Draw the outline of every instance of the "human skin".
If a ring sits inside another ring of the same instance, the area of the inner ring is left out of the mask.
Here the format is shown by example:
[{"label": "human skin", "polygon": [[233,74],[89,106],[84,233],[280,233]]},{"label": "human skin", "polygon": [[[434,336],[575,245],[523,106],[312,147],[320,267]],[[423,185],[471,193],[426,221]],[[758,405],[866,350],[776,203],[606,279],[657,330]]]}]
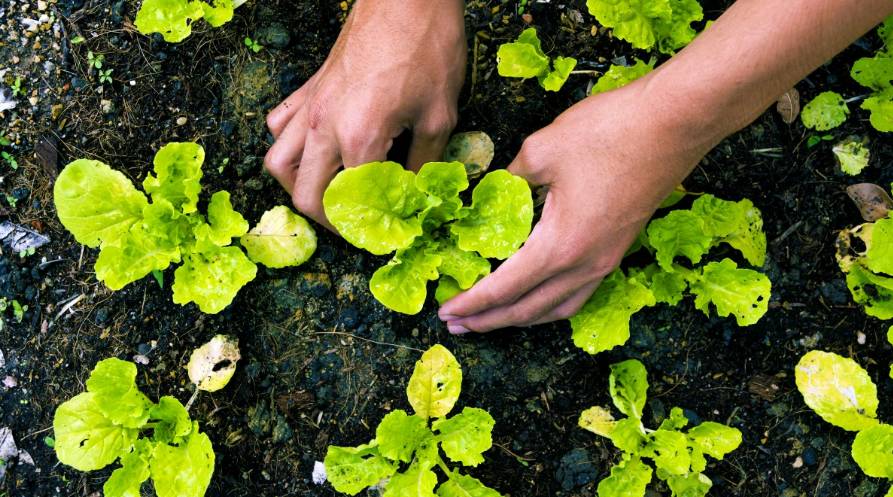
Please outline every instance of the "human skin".
[{"label": "human skin", "polygon": [[[606,275],[612,271],[662,200],[687,176],[702,157],[722,139],[749,124],[786,90],[893,12],[892,0],[739,0],[682,51],[648,75],[620,89],[586,98],[559,115],[551,124],[527,137],[509,170],[536,185],[549,185],[542,216],[523,247],[489,276],[444,304],[438,314],[452,333],[481,332],[512,326],[524,326],[568,318],[578,311]],[[267,122],[277,141],[267,155],[266,166],[292,194],[296,207],[327,226],[321,204],[322,192],[342,162],[346,167],[384,158],[391,139],[403,128],[415,129],[422,116],[442,114],[446,94],[450,120],[439,119],[438,136],[409,154],[412,168],[438,157],[454,119],[458,72],[434,68],[427,81],[417,73],[433,69],[429,61],[464,61],[465,44],[455,39],[462,22],[461,5],[456,15],[456,0],[445,0],[432,10],[430,0],[389,0],[377,0],[375,9],[366,10],[371,0],[359,0],[323,69],[270,115]],[[422,45],[394,43],[391,27],[410,28],[408,37]],[[373,136],[338,142],[338,129],[361,130]],[[369,55],[369,48],[397,60],[393,62]],[[324,161],[308,150],[328,150]],[[397,96],[387,91],[390,85],[400,88]],[[434,25],[426,12],[437,11]],[[361,74],[362,84],[349,81]],[[366,145],[349,151],[345,145]],[[345,98],[314,98],[320,94]],[[387,10],[387,19],[376,18]],[[426,110],[426,104],[441,111]]]}]

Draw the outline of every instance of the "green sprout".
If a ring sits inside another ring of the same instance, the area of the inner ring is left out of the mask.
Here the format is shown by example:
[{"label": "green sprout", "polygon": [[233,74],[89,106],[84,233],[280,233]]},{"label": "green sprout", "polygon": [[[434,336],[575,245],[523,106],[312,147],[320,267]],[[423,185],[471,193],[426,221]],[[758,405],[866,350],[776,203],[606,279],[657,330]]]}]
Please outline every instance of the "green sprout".
[{"label": "green sprout", "polygon": [[247,35],[244,39],[245,46],[255,53],[257,53],[263,49],[263,46],[248,36]]}]

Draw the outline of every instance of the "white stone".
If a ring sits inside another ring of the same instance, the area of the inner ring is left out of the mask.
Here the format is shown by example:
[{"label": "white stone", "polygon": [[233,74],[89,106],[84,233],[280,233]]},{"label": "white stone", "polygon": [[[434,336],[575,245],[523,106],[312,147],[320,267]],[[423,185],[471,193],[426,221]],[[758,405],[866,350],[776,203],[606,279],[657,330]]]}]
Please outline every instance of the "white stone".
[{"label": "white stone", "polygon": [[327,473],[323,462],[319,461],[315,461],[313,470],[312,475],[312,480],[314,484],[319,485],[324,484],[327,480]]}]

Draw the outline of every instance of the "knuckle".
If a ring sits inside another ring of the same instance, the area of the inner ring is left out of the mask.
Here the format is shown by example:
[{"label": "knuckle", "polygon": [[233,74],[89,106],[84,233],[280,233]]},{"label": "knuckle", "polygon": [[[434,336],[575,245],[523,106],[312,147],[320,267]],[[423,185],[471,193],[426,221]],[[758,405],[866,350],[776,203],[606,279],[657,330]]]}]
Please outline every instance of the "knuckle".
[{"label": "knuckle", "polygon": [[271,175],[275,176],[281,174],[288,166],[281,153],[278,153],[276,148],[272,147],[267,153],[264,160],[264,167]]},{"label": "knuckle", "polygon": [[318,213],[319,207],[315,201],[308,196],[296,192],[293,196],[292,200],[295,207],[301,212],[315,219],[316,219]]}]

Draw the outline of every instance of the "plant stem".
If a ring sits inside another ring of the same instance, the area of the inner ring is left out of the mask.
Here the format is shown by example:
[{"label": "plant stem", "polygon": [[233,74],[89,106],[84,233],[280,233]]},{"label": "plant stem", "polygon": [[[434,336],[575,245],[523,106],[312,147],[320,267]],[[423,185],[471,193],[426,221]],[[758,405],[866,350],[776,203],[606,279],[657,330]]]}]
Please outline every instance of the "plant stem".
[{"label": "plant stem", "polygon": [[194,391],[192,395],[185,406],[186,411],[188,412],[196,399],[198,395],[199,391],[198,387],[196,385]]}]

